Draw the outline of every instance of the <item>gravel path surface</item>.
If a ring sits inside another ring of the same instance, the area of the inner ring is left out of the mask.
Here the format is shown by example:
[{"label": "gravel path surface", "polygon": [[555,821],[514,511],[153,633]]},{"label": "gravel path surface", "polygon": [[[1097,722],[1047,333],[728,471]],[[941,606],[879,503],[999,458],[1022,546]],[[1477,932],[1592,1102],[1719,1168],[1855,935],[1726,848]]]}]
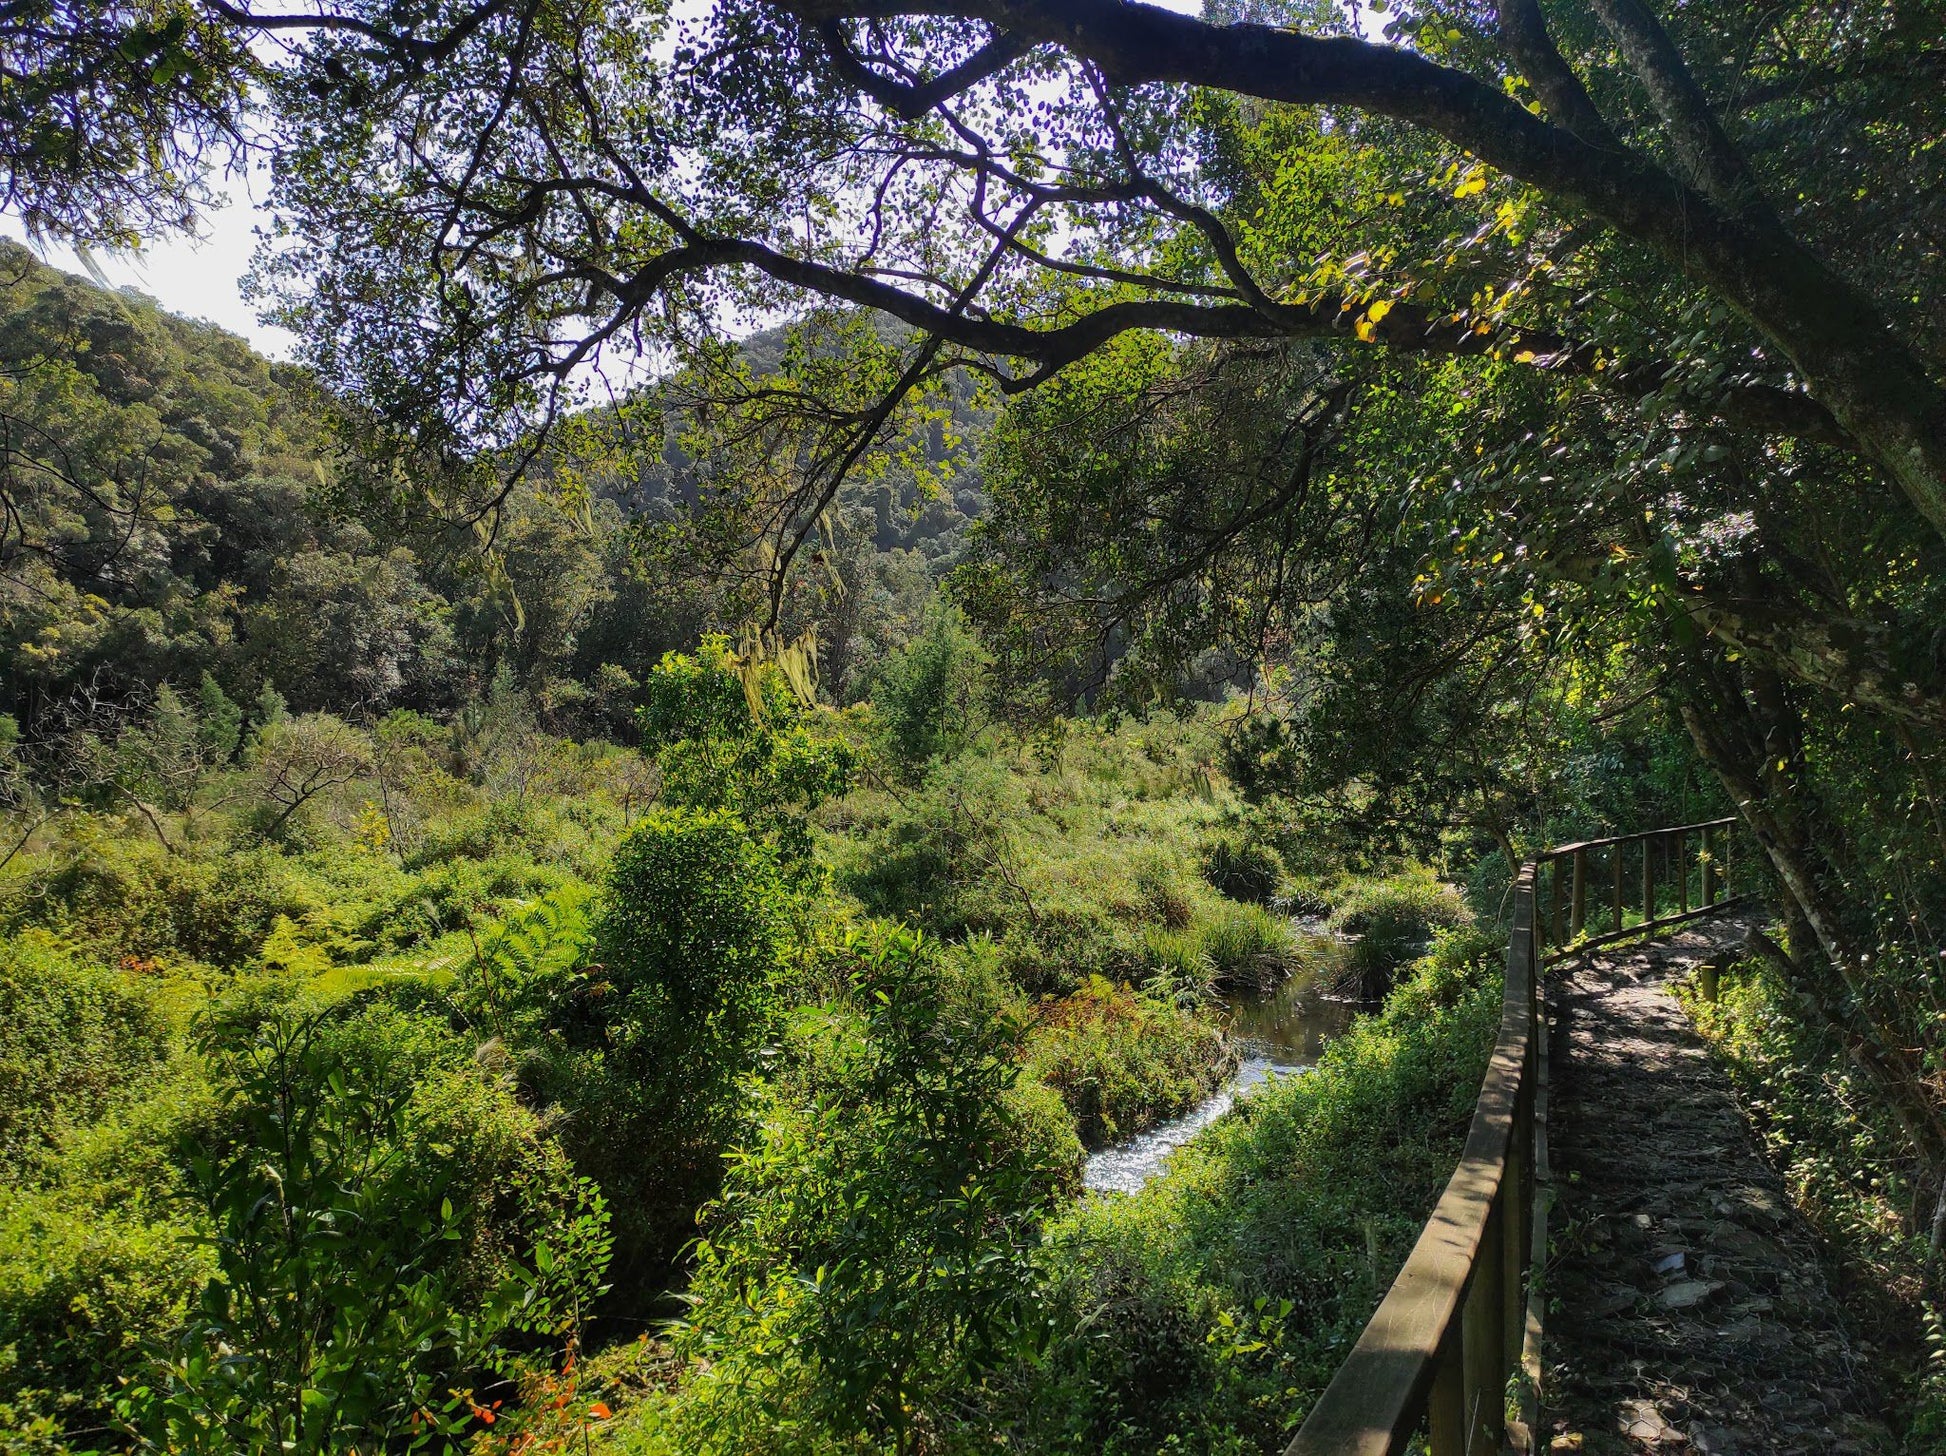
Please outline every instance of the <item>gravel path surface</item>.
[{"label": "gravel path surface", "polygon": [[1873,1375],[1879,1362],[1829,1293],[1817,1239],[1793,1210],[1748,1128],[1728,1082],[1665,984],[1706,960],[1725,958],[1746,932],[1745,923],[1729,919],[1692,928],[1651,945],[1595,955],[1564,965],[1553,998],[1551,1156],[1557,1192],[1548,1283],[1548,1439],[1554,1451],[1700,1453],[1704,1456],[1877,1456],[1893,1449]]}]

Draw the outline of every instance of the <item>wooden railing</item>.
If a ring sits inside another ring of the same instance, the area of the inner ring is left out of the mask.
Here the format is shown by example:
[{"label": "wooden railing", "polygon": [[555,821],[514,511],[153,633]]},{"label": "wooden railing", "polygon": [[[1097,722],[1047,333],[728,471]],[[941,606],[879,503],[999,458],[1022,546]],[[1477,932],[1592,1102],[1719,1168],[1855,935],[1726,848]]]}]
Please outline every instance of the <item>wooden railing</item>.
[{"label": "wooden railing", "polygon": [[[1545,866],[1552,909],[1536,924],[1542,944],[1570,948],[1574,953],[1628,936],[1667,928],[1718,910],[1745,897],[1730,894],[1731,848],[1736,819],[1721,819],[1557,846],[1535,861],[1537,872]],[[1638,918],[1629,920],[1627,900],[1639,882]],[[1590,891],[1601,897],[1590,912]],[[1571,952],[1557,949],[1547,962]]]},{"label": "wooden railing", "polygon": [[[1481,1456],[1507,1448],[1532,1452],[1538,1419],[1542,1293],[1531,1272],[1545,1267],[1548,1186],[1546,1029],[1540,986],[1543,965],[1577,950],[1635,934],[1650,934],[1727,906],[1727,860],[1732,819],[1557,846],[1523,865],[1515,881],[1501,1025],[1458,1166],[1393,1285],[1291,1444],[1285,1456],[1395,1456],[1424,1430],[1432,1456]],[[1593,869],[1610,869],[1612,923],[1590,935],[1588,897]],[[1638,869],[1641,894],[1634,920],[1628,918],[1625,869]],[[1540,918],[1544,891],[1551,897],[1552,917]],[[1698,904],[1690,904],[1690,884],[1698,878]],[[1698,854],[1685,857],[1693,835]]]}]

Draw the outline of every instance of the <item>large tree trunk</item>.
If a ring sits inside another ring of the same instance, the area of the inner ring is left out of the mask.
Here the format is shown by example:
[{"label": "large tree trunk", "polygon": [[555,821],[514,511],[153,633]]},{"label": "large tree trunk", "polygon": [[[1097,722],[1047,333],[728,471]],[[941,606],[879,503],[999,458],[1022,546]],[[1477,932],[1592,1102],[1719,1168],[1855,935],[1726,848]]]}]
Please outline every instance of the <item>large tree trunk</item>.
[{"label": "large tree trunk", "polygon": [[1939,1106],[1913,1053],[1918,1034],[1892,1022],[1871,980],[1869,950],[1854,931],[1858,911],[1846,902],[1835,828],[1821,810],[1807,779],[1798,716],[1781,678],[1756,666],[1741,674],[1706,648],[1696,651],[1679,713],[1699,754],[1722,783],[1777,877],[1791,946],[1779,965],[1804,1011],[1836,1033],[1847,1054],[1903,1132],[1925,1188],[1946,1174],[1946,1109]]},{"label": "large tree trunk", "polygon": [[[1723,227],[1704,258],[1687,258],[1680,264],[1690,276],[1711,286],[1782,350],[1865,456],[1885,469],[1935,530],[1946,536],[1946,393],[1914,350],[1896,335],[1875,303],[1775,223]],[[1669,257],[1669,240],[1659,240],[1657,249]]]}]

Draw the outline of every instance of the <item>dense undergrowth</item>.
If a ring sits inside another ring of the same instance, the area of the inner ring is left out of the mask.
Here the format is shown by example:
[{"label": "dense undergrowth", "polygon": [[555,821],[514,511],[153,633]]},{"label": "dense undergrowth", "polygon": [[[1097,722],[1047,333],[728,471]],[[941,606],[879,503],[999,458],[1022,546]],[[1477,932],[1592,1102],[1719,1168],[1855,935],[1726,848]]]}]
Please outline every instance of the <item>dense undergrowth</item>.
[{"label": "dense undergrowth", "polygon": [[[655,1449],[941,1448],[1000,1436],[1052,1450],[1090,1442],[1134,1450],[1170,1423],[1210,1449],[1288,1421],[1386,1276],[1463,1123],[1490,993],[1455,931],[1385,1013],[1332,1048],[1323,1071],[1255,1098],[1154,1191],[1123,1203],[1077,1202],[1081,1150],[1193,1106],[1235,1065],[1216,991],[1274,983],[1298,957],[1288,920],[1262,902],[1297,889],[1265,829],[1223,784],[1209,718],[1085,724],[1028,742],[985,728],[937,752],[938,674],[843,715],[805,710],[780,678],[712,641],[652,673],[642,715],[643,751],[552,738],[508,698],[446,724],[402,712],[365,727],[174,698],[106,743],[118,776],[31,834],[0,874],[0,1450],[362,1451],[474,1444],[513,1452],[617,1437]],[[1377,888],[1324,887],[1392,934],[1385,964],[1406,962],[1454,903],[1432,880],[1407,875]],[[229,753],[207,748],[211,717],[228,722]]]},{"label": "dense undergrowth", "polygon": [[[1456,1160],[1500,1014],[1496,937],[1463,930],[1444,935],[1384,1005],[1329,1048],[1315,1072],[1285,1079],[1251,1097],[1180,1154],[1168,1173],[1133,1196],[1091,1199],[1048,1213],[1036,1248],[1015,1253],[1005,1290],[1011,1315],[976,1368],[928,1366],[930,1389],[904,1389],[904,1419],[925,1431],[928,1450],[1261,1451],[1288,1439],[1390,1282]],[[716,1357],[643,1403],[627,1424],[623,1448],[639,1452],[853,1450],[837,1429],[807,1418],[820,1377],[814,1342],[762,1338],[802,1320],[821,1295],[828,1247],[784,1235],[726,1288],[725,1269],[712,1264],[677,1350]],[[803,1135],[793,1113],[765,1133],[765,1157]],[[739,1329],[727,1350],[700,1332]],[[728,1200],[745,1220],[747,1189]],[[772,1189],[798,1210],[804,1195]]]}]

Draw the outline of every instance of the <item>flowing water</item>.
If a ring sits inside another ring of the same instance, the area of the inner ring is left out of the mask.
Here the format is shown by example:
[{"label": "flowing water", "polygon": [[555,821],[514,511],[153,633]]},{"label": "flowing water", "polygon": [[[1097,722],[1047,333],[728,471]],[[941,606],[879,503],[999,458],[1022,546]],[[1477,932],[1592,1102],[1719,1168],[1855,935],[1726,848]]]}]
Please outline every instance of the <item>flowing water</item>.
[{"label": "flowing water", "polygon": [[1358,1009],[1352,1004],[1324,997],[1317,987],[1343,955],[1343,944],[1311,926],[1299,925],[1300,970],[1267,994],[1227,996],[1231,1020],[1231,1034],[1243,1058],[1234,1074],[1206,1100],[1182,1116],[1092,1154],[1085,1164],[1084,1183],[1090,1191],[1133,1193],[1163,1169],[1170,1154],[1231,1109],[1237,1100],[1272,1077],[1300,1074],[1314,1066],[1326,1040],[1342,1032]]}]

